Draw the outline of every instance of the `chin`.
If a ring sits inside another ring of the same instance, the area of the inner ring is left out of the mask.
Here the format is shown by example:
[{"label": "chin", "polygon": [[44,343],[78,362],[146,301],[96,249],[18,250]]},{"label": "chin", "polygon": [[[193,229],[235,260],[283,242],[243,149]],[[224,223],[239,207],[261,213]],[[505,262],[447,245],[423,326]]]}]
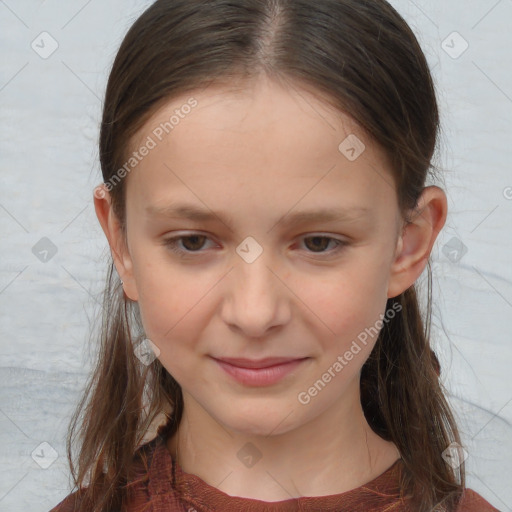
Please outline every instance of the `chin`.
[{"label": "chin", "polygon": [[296,414],[291,413],[294,408],[281,405],[274,408],[269,408],[268,404],[260,408],[253,404],[252,406],[246,403],[246,407],[239,407],[231,405],[228,411],[219,411],[215,416],[220,423],[226,428],[239,434],[245,436],[272,436],[284,434],[298,426]]}]

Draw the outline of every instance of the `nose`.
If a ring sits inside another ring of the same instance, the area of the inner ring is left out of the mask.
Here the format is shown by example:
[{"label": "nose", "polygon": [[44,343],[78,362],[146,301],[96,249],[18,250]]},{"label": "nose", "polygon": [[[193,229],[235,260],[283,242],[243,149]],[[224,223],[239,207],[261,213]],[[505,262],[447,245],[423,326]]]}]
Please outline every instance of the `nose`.
[{"label": "nose", "polygon": [[270,330],[284,325],[289,322],[291,314],[290,301],[291,293],[280,277],[279,273],[266,256],[266,250],[261,255],[254,261],[250,263],[240,258],[226,278],[224,285],[224,295],[222,307],[222,318],[225,323],[240,331],[245,338],[264,338]]}]

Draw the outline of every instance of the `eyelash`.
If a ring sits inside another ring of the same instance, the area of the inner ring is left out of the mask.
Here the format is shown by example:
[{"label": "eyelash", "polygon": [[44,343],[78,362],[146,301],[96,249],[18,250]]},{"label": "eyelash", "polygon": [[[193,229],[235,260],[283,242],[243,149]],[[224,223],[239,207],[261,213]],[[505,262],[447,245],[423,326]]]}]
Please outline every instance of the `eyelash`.
[{"label": "eyelash", "polygon": [[[164,244],[173,252],[182,257],[186,257],[198,253],[205,252],[201,250],[193,251],[182,249],[177,247],[180,240],[196,237],[205,237],[208,241],[208,237],[199,233],[193,233],[195,234],[184,235],[172,237],[164,240]],[[343,249],[349,243],[342,240],[331,237],[320,235],[303,237],[303,240],[315,238],[326,239],[335,242],[336,244],[335,248],[327,251],[316,252],[312,251],[307,251],[313,255],[332,255],[337,253]]]}]

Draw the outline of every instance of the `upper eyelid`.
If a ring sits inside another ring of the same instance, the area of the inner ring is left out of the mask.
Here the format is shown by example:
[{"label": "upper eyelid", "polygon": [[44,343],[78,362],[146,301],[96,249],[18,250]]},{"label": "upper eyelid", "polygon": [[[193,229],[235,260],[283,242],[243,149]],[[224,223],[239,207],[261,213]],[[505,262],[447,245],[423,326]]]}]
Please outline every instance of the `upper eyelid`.
[{"label": "upper eyelid", "polygon": [[[326,238],[332,241],[337,243],[334,249],[344,245],[348,245],[349,242],[347,240],[341,239],[328,233],[312,232],[298,236],[299,240],[318,237],[319,238]],[[216,243],[210,235],[200,232],[190,232],[167,237],[164,239],[164,243],[172,241],[176,243],[185,238],[196,236],[204,236],[206,239]],[[196,251],[192,251],[182,250],[183,252],[187,252],[191,254],[196,253],[200,253],[204,251],[201,249]],[[323,251],[326,253],[332,251]]]},{"label": "upper eyelid", "polygon": [[[298,238],[312,238],[316,237],[327,238],[333,239],[342,242],[348,241],[337,237],[342,235],[339,235],[321,232],[312,232],[308,232],[304,234],[298,235]],[[201,232],[197,231],[192,232],[179,234],[171,236],[166,237],[166,240],[186,238],[194,236],[203,236],[211,240],[213,240],[212,236],[206,233]]]}]

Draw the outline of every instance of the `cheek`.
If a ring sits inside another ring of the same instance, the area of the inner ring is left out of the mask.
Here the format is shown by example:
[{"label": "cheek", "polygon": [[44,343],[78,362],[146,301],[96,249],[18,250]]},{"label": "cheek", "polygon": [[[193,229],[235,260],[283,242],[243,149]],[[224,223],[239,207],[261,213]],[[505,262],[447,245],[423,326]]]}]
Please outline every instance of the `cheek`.
[{"label": "cheek", "polygon": [[181,358],[187,350],[194,346],[199,334],[206,326],[211,316],[211,299],[212,289],[219,280],[219,276],[197,272],[193,268],[186,270],[175,265],[170,264],[169,260],[159,254],[154,257],[144,254],[138,261],[134,259],[134,271],[139,298],[138,303],[140,313],[146,336],[150,339],[160,348],[162,355],[172,359],[179,354]]},{"label": "cheek", "polygon": [[196,286],[194,290],[189,293],[184,293],[184,287],[190,284],[188,280],[176,276],[173,280],[169,277],[159,278],[157,274],[151,273],[148,268],[148,272],[141,275],[142,291],[138,301],[141,319],[146,336],[161,350],[157,357],[163,366],[182,386],[185,382],[187,388],[201,385],[203,379],[200,372],[193,371],[198,364],[197,346],[201,331],[206,327],[202,323],[209,313],[205,311],[206,301],[201,299],[205,294],[201,286]]},{"label": "cheek", "polygon": [[207,387],[208,383],[200,368],[204,361],[201,355],[206,354],[218,344],[206,335],[216,309],[216,287],[224,273],[216,271],[210,272],[200,272],[197,268],[174,264],[156,254],[153,259],[146,253],[144,259],[140,260],[136,277],[139,296],[138,303],[142,322],[146,336],[160,349],[158,358],[165,369],[183,386],[188,389],[200,389],[202,385]]},{"label": "cheek", "polygon": [[[328,279],[320,279],[314,276],[301,279],[300,291],[299,296],[308,298],[305,304],[314,314],[310,316],[317,325],[316,330],[321,329],[324,334],[319,338],[324,340],[323,350],[331,352],[340,351],[346,346],[350,346],[351,341],[356,338],[374,325],[384,311],[387,299],[387,282],[385,274],[380,267],[367,260],[362,260],[356,264],[340,268],[339,272],[331,272]],[[368,342],[373,341],[369,335]]]},{"label": "cheek", "polygon": [[[329,365],[349,350],[354,340],[359,340],[358,363],[350,366],[362,366],[376,339],[374,325],[384,311],[387,295],[385,274],[375,254],[365,254],[361,250],[361,257],[351,259],[337,269],[305,272],[287,273],[283,277],[292,291],[284,300],[289,300],[295,317],[290,321],[300,324],[309,334],[311,351]],[[134,246],[133,256],[135,276],[139,298],[138,302],[142,321],[147,337],[153,341],[161,351],[160,359],[169,372],[177,377],[181,367],[194,364],[193,354],[212,347],[216,342],[202,337],[222,301],[218,294],[220,281],[225,272],[206,272],[194,267],[173,263],[159,247],[150,252],[138,251]],[[180,361],[180,368],[175,368],[173,361]]]}]

